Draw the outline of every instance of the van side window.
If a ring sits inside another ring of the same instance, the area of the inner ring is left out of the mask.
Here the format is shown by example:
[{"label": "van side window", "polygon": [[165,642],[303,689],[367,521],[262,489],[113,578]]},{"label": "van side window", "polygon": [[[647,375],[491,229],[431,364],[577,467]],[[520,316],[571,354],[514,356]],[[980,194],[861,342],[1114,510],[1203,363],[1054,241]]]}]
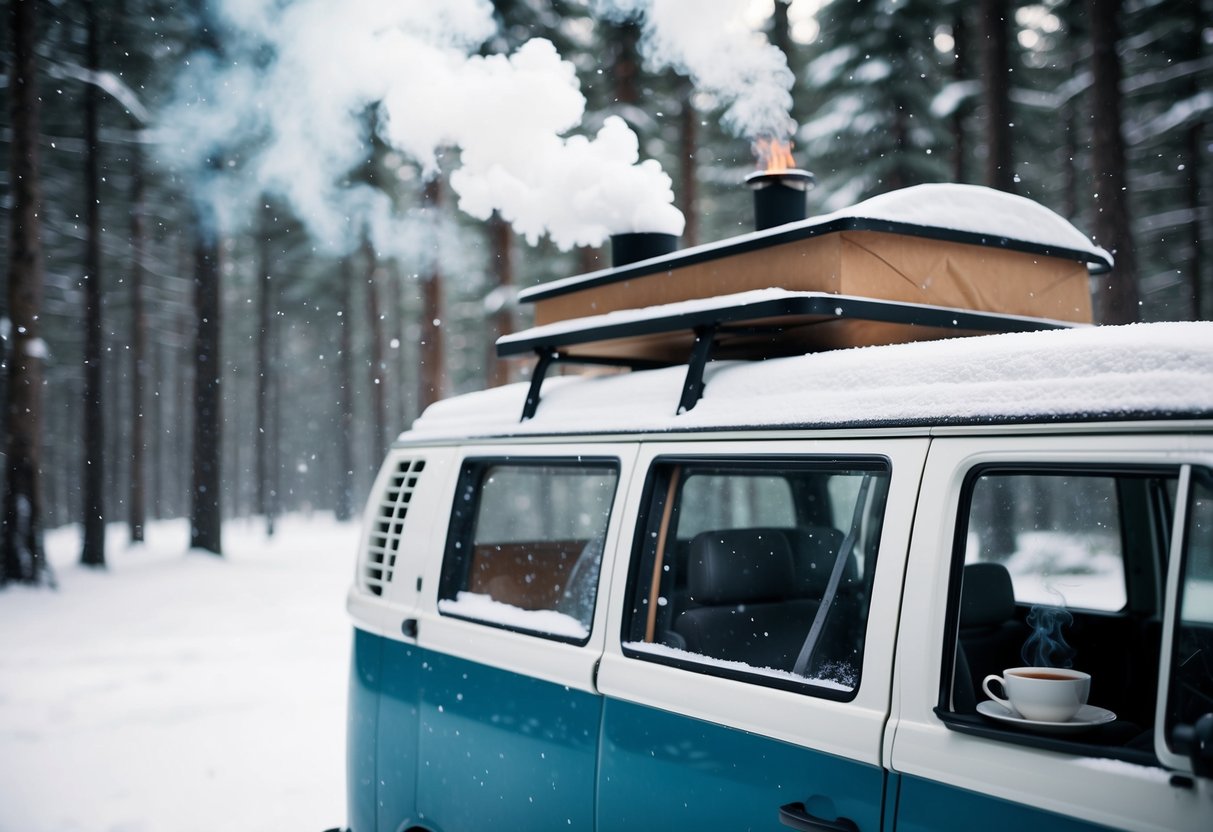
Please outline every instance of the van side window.
[{"label": "van side window", "polygon": [[770,526],[796,526],[796,517],[790,485],[784,477],[759,475],[745,478],[704,474],[687,479],[679,508],[680,526],[679,535],[688,540],[700,532],[715,529],[728,529]]},{"label": "van side window", "polygon": [[1001,563],[1008,569],[1016,603],[1061,605],[1096,610],[1113,611],[1122,609],[1126,602],[1124,563],[1118,513],[1117,480],[1114,476],[1081,475],[991,474],[979,477],[973,484],[965,563]]},{"label": "van side window", "polygon": [[609,460],[549,460],[519,461],[467,460],[461,472],[443,566],[438,605],[440,613],[576,643],[588,641],[606,532],[618,480],[618,464]]},{"label": "van side window", "polygon": [[[1178,469],[1005,469],[985,467],[969,475],[963,490],[955,546],[949,644],[945,649],[945,673],[951,673],[951,684],[943,685],[939,714],[950,727],[1095,755],[1154,764],[1149,748],[1156,704],[1164,581]],[[1091,674],[1088,706],[1077,718],[1093,722],[1089,730],[1051,735],[1023,730],[981,690],[985,676],[1020,666],[1073,668]]]},{"label": "van side window", "polygon": [[1164,739],[1169,753],[1195,759],[1194,769],[1208,775],[1213,769],[1213,751],[1210,747],[1207,732],[1213,727],[1207,724],[1213,717],[1213,473],[1209,469],[1193,468],[1183,542],[1183,561],[1178,596],[1179,600],[1169,667],[1170,675],[1165,713]]},{"label": "van side window", "polygon": [[871,586],[889,478],[887,461],[870,459],[819,463],[796,459],[687,459],[659,459],[650,471],[629,581],[630,604],[623,631],[624,655],[847,701],[858,691]]}]

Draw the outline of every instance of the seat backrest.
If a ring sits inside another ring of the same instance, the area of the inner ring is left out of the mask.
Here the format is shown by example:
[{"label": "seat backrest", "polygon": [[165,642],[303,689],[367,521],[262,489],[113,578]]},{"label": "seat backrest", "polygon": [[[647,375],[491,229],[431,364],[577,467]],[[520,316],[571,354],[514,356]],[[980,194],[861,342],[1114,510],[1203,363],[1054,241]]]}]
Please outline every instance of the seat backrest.
[{"label": "seat backrest", "polygon": [[781,600],[789,596],[794,580],[794,569],[791,550],[787,538],[776,529],[731,529],[701,532],[691,540],[687,569],[687,584],[690,600],[700,605],[730,605]]},{"label": "seat backrest", "polygon": [[[795,574],[795,596],[817,600],[822,598],[826,589],[840,549],[844,543],[845,535],[841,530],[826,526],[806,526],[781,530],[788,539],[792,551]],[[857,563],[853,554],[848,554],[840,585],[840,592],[846,593],[853,590],[859,578]]]},{"label": "seat backrest", "polygon": [[1015,616],[1013,586],[1009,572],[1003,564],[988,562],[966,564],[963,574],[959,627],[962,631],[972,634],[995,631]]},{"label": "seat backrest", "polygon": [[742,662],[750,666],[790,670],[812,623],[817,605],[811,601],[790,598],[795,576],[790,545],[784,535],[769,529],[739,529],[703,532],[692,539],[687,568],[689,598],[698,605],[681,613],[674,622],[674,630],[684,641],[688,651],[724,660]]},{"label": "seat backrest", "polygon": [[956,687],[968,684],[974,690],[980,690],[980,684],[986,675],[1023,664],[1021,652],[1029,633],[1027,626],[1017,619],[1012,581],[1006,567],[998,563],[974,563],[965,565],[962,582],[958,637],[969,669],[969,679],[965,680],[957,672]]}]

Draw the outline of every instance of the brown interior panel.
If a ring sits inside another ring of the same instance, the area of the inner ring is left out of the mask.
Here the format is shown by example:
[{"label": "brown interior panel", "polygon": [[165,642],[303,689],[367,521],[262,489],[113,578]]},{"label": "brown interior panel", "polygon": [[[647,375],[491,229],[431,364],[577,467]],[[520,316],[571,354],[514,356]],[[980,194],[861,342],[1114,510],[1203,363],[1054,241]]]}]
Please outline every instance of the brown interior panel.
[{"label": "brown interior panel", "polygon": [[473,593],[487,595],[494,600],[526,610],[547,610],[556,609],[566,585],[569,573],[588,541],[584,540],[563,540],[536,542],[488,544],[477,544],[473,551],[467,590]]}]

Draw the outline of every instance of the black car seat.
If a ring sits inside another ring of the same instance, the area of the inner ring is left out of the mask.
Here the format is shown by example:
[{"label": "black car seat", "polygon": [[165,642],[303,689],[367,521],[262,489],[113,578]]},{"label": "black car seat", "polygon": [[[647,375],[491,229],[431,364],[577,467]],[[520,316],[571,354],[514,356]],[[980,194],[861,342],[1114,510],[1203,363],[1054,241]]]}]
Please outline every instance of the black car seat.
[{"label": "black car seat", "polygon": [[1026,625],[1016,618],[1014,593],[1010,575],[1005,566],[998,563],[975,563],[966,565],[963,571],[959,621],[957,667],[954,686],[954,699],[956,710],[974,708],[983,679],[990,674],[999,674],[1007,668],[1023,665],[1021,651],[1030,633]]},{"label": "black car seat", "polygon": [[692,538],[687,567],[688,595],[695,606],[681,613],[673,625],[689,651],[719,659],[741,662],[754,667],[791,670],[810,628],[818,603],[794,596],[795,574],[791,549],[786,536],[773,529],[736,529],[703,532]]}]

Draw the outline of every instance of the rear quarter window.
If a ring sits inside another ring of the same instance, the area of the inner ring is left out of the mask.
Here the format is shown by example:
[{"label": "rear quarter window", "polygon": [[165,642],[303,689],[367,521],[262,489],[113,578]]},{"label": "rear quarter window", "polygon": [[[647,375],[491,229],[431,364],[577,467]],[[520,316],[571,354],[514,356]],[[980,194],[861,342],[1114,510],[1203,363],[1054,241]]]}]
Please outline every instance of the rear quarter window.
[{"label": "rear quarter window", "polygon": [[618,481],[618,464],[612,460],[468,460],[461,471],[443,565],[438,607],[442,614],[577,643],[589,640],[606,531]]}]

